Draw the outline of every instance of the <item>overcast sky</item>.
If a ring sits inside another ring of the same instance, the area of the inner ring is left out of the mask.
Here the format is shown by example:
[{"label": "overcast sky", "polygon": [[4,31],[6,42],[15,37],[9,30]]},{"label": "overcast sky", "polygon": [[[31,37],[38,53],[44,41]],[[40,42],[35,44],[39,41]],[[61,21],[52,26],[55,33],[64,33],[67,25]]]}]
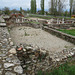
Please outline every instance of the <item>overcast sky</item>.
[{"label": "overcast sky", "polygon": [[[15,9],[13,8],[18,9],[21,7],[24,9],[30,8],[30,1],[32,0],[0,0],[0,8],[9,7],[11,9]],[[48,10],[49,8],[49,1],[51,0],[45,0],[45,10]],[[40,0],[36,0],[37,2],[37,8],[40,9]],[[69,9],[68,5],[67,8],[68,9]],[[67,1],[68,3],[68,0]]]}]

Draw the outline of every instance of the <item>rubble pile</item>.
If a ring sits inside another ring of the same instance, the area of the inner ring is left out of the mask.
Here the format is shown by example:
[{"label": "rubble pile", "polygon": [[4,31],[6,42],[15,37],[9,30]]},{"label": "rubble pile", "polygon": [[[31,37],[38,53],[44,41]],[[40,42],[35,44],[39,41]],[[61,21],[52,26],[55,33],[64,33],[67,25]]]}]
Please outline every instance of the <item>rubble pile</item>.
[{"label": "rubble pile", "polygon": [[[9,35],[8,31],[6,27],[0,27],[0,75],[16,75],[24,73],[23,72],[23,70],[20,65],[20,62],[16,55],[16,52],[15,49],[16,51],[15,46],[13,46],[13,43],[10,37],[10,33]],[[19,71],[18,69],[19,67]],[[14,56],[14,54],[15,54],[15,55]],[[17,67],[17,68],[16,69],[16,67]]]},{"label": "rubble pile", "polygon": [[[73,48],[68,48],[68,49],[66,48],[62,50],[60,51],[62,52],[52,53],[47,51],[43,49],[40,49],[39,47],[31,45],[24,44],[18,45],[20,46],[15,46],[11,38],[10,37],[10,33],[9,35],[8,31],[6,27],[1,27],[0,30],[0,75],[37,75],[37,72],[40,70],[44,71],[48,71],[49,69],[49,71],[53,68],[58,67],[58,65],[60,65],[66,62],[66,61],[70,61],[69,62],[73,60],[75,61],[75,47]],[[70,58],[70,60],[67,59]]]},{"label": "rubble pile", "polygon": [[43,49],[38,48],[40,47],[35,46],[35,47],[31,45],[23,44],[25,45],[20,44],[22,45],[16,47],[17,56],[20,61],[20,63],[24,71],[24,73],[32,75],[37,75],[37,73],[39,70],[46,71],[53,69],[55,67],[59,66],[67,61],[69,61],[68,58],[71,57],[73,58],[69,60],[75,60],[75,48],[67,49],[66,48],[60,52],[58,52],[54,54],[51,55],[49,52]]},{"label": "rubble pile", "polygon": [[29,45],[21,45],[16,48],[17,54],[17,56],[21,63],[21,65],[25,73],[27,73],[31,75],[36,75],[33,73],[37,73],[39,69],[40,70],[44,71],[48,70],[49,66],[50,65],[52,60],[49,56],[49,52],[45,50],[38,48],[39,47],[34,48],[33,46]]}]

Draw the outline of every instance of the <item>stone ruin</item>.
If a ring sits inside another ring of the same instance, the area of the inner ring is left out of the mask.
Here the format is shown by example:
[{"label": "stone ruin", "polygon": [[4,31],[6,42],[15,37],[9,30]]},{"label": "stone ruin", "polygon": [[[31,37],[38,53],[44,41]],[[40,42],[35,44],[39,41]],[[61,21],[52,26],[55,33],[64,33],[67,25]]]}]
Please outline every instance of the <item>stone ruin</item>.
[{"label": "stone ruin", "polygon": [[[33,75],[37,75],[38,71],[41,70],[44,72],[45,71],[51,70],[56,67],[57,67],[62,64],[66,62],[67,61],[70,61],[75,60],[75,48],[68,49],[64,48],[66,49],[63,49],[63,51],[55,53],[56,54],[51,54],[46,50],[38,48],[40,47],[35,46],[35,47],[31,45],[23,44],[25,45],[20,44],[20,45],[16,47],[16,50],[17,56],[20,61],[20,63],[23,69],[23,72],[27,74]],[[73,57],[69,60],[67,59],[70,57]]]},{"label": "stone ruin", "polygon": [[75,48],[68,49],[64,49],[63,51],[56,53],[53,54],[49,54],[49,52],[43,49],[41,49],[36,46],[35,47],[31,45],[24,44],[23,46],[22,44],[19,46],[15,46],[11,38],[10,39],[10,34],[8,32],[7,28],[3,27],[5,28],[0,28],[0,37],[1,35],[0,40],[0,51],[1,49],[0,56],[0,62],[1,60],[0,69],[0,75],[37,75],[37,72],[40,70],[44,71],[48,71],[49,69],[49,71],[53,68],[57,67],[57,66],[62,64],[66,62],[67,60],[68,62],[68,58],[71,57],[72,57],[70,61],[73,60],[75,60]]},{"label": "stone ruin", "polygon": [[[45,50],[41,49],[36,46],[36,47],[34,47],[30,45],[27,45],[25,44],[25,45],[20,45],[20,46],[17,46],[16,51],[17,51],[17,56],[20,61],[21,65],[25,73],[29,74],[28,73],[31,75],[33,75],[34,74],[35,75],[39,70],[45,71],[48,70],[50,64],[51,64],[52,59],[49,57],[49,52]],[[35,74],[34,73],[35,73]]]},{"label": "stone ruin", "polygon": [[35,46],[35,47],[31,45],[23,44],[25,45],[20,44],[22,45],[16,47],[12,41],[10,37],[10,33],[9,35],[7,28],[0,28],[0,37],[1,35],[0,40],[0,51],[1,49],[0,56],[0,62],[1,60],[0,69],[0,75],[37,75],[37,73],[39,70],[46,71],[51,70],[51,69],[60,65],[67,61],[68,61],[68,59],[70,57],[72,57],[71,60],[69,60],[70,61],[75,60],[75,48],[68,49],[64,49],[63,51],[57,53],[51,54],[49,54],[49,52],[43,49],[41,49]]}]

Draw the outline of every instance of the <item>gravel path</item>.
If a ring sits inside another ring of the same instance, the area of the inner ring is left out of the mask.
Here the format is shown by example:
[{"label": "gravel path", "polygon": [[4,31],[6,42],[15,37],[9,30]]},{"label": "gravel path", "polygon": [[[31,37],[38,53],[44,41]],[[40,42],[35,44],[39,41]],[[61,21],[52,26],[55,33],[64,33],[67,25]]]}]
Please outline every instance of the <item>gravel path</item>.
[{"label": "gravel path", "polygon": [[15,45],[19,45],[20,43],[25,44],[23,43],[31,44],[35,46],[37,45],[38,46],[41,48],[43,48],[50,51],[51,52],[57,52],[62,50],[66,47],[73,47],[74,45],[61,39],[46,32],[40,29],[36,29],[29,27],[22,26],[20,27],[16,27],[14,28],[10,31],[11,37]]}]

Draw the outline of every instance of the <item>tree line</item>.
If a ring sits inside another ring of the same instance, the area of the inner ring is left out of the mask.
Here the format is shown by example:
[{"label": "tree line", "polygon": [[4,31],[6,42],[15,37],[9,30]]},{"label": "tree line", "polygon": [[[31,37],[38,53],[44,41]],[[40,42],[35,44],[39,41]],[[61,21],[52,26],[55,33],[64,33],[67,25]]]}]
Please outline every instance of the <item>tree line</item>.
[{"label": "tree line", "polygon": [[6,7],[2,9],[0,9],[0,14],[3,13],[8,15],[12,13],[22,13],[20,14],[27,13],[38,14],[45,15],[43,14],[52,15],[57,16],[55,15],[64,16],[72,16],[70,15],[75,14],[75,0],[69,0],[69,6],[70,8],[67,12],[67,7],[66,9],[67,3],[66,4],[67,0],[49,0],[48,4],[49,6],[49,10],[47,13],[45,10],[45,0],[40,0],[40,6],[41,10],[37,11],[37,7],[36,0],[32,0],[30,1],[31,5],[29,10],[29,7],[27,10],[23,10],[21,6],[20,9],[20,10],[13,9],[11,10],[7,7]]},{"label": "tree line", "polygon": [[[31,0],[31,12],[32,14],[36,14],[37,10],[36,0]],[[41,9],[41,14],[44,15],[44,0],[41,0],[41,5],[40,3]]]},{"label": "tree line", "polygon": [[8,15],[18,13],[25,14],[26,13],[30,13],[30,11],[28,7],[27,10],[23,10],[21,6],[19,9],[21,10],[13,9],[11,11],[9,7],[5,7],[1,9],[0,10],[0,15],[3,14]]},{"label": "tree line", "polygon": [[[69,7],[71,8],[69,10],[68,12],[66,6],[67,6],[67,3],[66,2],[67,2],[67,0],[51,0],[49,1],[49,14],[57,16],[56,15],[60,15],[60,16],[63,16],[64,15],[64,16],[71,16],[72,14],[75,14],[75,0],[69,0]],[[37,5],[36,5],[36,0],[31,0],[31,13],[34,14],[36,13],[35,11],[36,11],[37,8],[36,7]],[[41,2],[40,1],[41,13],[43,15],[45,14],[45,11],[44,11],[44,4],[45,3],[44,0],[41,0]],[[65,9],[66,9],[66,10]],[[32,12],[33,11],[33,12]],[[65,12],[64,12],[65,11]]]},{"label": "tree line", "polygon": [[70,7],[69,12],[66,10],[67,11],[64,10],[68,8],[65,7],[67,6],[67,2],[68,0],[50,0],[50,4],[48,5],[50,5],[50,9],[49,10],[51,14],[56,15],[63,15],[64,11],[65,11],[65,16],[66,15],[69,14],[71,16],[73,14],[75,14],[75,0],[69,0],[69,4],[68,6]]}]

